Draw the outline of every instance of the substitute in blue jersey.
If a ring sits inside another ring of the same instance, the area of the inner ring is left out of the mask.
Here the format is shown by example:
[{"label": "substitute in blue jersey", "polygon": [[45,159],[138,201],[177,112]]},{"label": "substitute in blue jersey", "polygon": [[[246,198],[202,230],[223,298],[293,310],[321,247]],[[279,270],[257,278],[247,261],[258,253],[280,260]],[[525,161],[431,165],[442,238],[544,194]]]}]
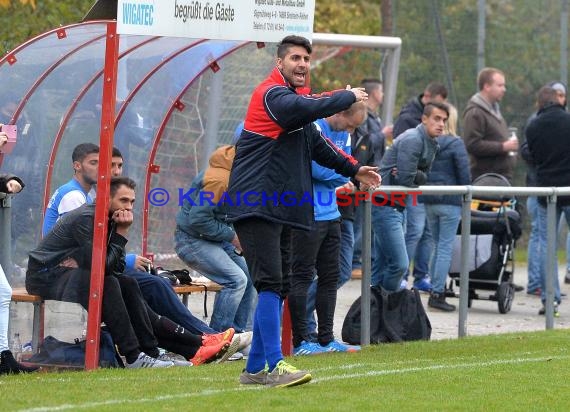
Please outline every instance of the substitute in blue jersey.
[{"label": "substitute in blue jersey", "polygon": [[60,217],[86,203],[92,203],[93,199],[89,193],[93,186],[97,181],[97,175],[99,159],[99,147],[91,143],[82,143],[74,148],[72,158],[74,173],[73,179],[57,189],[50,199],[45,214],[42,229],[42,235],[45,236],[53,227]]}]

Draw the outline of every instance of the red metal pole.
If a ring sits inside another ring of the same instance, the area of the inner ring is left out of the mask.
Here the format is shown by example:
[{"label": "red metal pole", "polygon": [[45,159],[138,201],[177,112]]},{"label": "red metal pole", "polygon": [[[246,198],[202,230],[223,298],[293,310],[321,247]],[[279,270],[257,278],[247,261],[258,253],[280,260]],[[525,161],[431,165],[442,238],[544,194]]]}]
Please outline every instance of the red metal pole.
[{"label": "red metal pole", "polygon": [[292,355],[292,326],[291,319],[288,302],[287,298],[284,303],[283,313],[282,328],[282,351],[283,355],[288,356]]},{"label": "red metal pole", "polygon": [[99,167],[94,228],[93,247],[90,290],[88,315],[85,368],[91,370],[98,368],[99,358],[100,325],[105,271],[107,240],[108,211],[110,200],[109,192],[111,157],[112,153],[117,79],[119,39],[116,30],[116,22],[109,22],[107,28],[103,91],[100,143]]}]

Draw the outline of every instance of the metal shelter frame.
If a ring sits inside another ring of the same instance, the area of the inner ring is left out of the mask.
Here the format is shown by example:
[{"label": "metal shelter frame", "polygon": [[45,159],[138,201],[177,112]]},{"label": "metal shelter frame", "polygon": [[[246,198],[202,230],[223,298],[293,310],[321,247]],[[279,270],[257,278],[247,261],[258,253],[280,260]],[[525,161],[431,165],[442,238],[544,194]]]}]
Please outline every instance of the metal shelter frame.
[{"label": "metal shelter frame", "polygon": [[[116,97],[119,38],[116,32],[116,21],[107,23],[105,60],[100,143],[100,164],[97,188],[97,197],[104,200],[97,202],[96,206],[93,256],[92,263],[87,332],[86,359],[85,366],[88,370],[97,368],[99,356],[99,326],[101,319],[102,293],[106,251],[107,227],[107,212],[109,201],[109,190],[111,155],[113,144],[114,118]],[[364,36],[325,34],[315,33],[313,39],[313,44],[332,45],[340,46],[347,45],[358,47],[389,49],[387,70],[384,80],[386,85],[383,116],[388,123],[392,121],[397,83],[397,78],[401,46],[401,39],[376,36]],[[363,293],[369,293],[369,288],[363,288]],[[148,189],[149,179],[147,174],[146,188]],[[177,105],[175,101],[170,111]],[[216,64],[214,59],[210,64]]]}]

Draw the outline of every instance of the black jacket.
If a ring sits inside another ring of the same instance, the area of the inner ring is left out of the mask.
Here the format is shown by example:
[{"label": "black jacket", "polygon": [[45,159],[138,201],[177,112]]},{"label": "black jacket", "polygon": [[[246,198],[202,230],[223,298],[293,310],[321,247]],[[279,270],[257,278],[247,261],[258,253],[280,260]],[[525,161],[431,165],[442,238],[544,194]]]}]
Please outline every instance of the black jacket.
[{"label": "black jacket", "polygon": [[395,139],[404,132],[409,129],[414,128],[421,123],[421,118],[423,113],[424,107],[423,103],[421,101],[423,94],[410,100],[403,106],[394,124],[393,131],[393,138]]},{"label": "black jacket", "polygon": [[521,144],[520,149],[520,153],[527,166],[526,184],[528,187],[537,186],[536,167],[528,146],[528,139],[526,136],[526,131],[531,122],[537,117],[537,113],[533,113],[528,119],[526,124],[524,133],[525,137],[525,141]]},{"label": "black jacket", "polygon": [[[385,137],[382,131],[383,127],[380,119],[376,113],[368,110],[368,115],[366,120],[362,125],[357,128],[351,138],[351,155],[360,163],[367,166],[379,166],[386,149]],[[354,220],[355,210],[354,202],[346,206],[339,206],[339,210],[343,219]],[[353,195],[350,196],[354,199]]]},{"label": "black jacket", "polygon": [[[33,281],[37,273],[56,267],[69,256],[77,261],[79,267],[90,270],[92,262],[95,204],[85,204],[64,215],[47,235],[43,238],[35,249],[29,252],[28,270],[26,284],[29,280]],[[109,224],[106,263],[105,275],[119,275],[124,272],[125,264],[125,246],[127,242],[126,238],[116,233],[114,224],[111,220]]]},{"label": "black jacket", "polygon": [[[536,165],[537,181],[538,186],[545,187],[559,187],[570,186],[570,113],[566,112],[562,106],[556,104],[545,108],[539,111],[536,118],[527,126],[526,133],[529,151]],[[557,201],[557,205],[564,206],[570,205],[570,197],[559,196]],[[539,199],[544,205],[545,199]]]},{"label": "black jacket", "polygon": [[0,192],[2,193],[6,193],[8,192],[7,185],[8,181],[13,180],[15,180],[19,182],[22,188],[25,186],[22,180],[18,177],[14,175],[10,174],[2,174],[4,173],[0,174]]},{"label": "black jacket", "polygon": [[320,133],[312,122],[346,109],[355,102],[354,94],[346,89],[319,95],[300,95],[286,81],[276,67],[269,77],[255,89],[249,105],[242,134],[236,145],[236,154],[231,172],[228,191],[233,203],[228,209],[228,217],[231,222],[251,217],[256,217],[308,230],[314,222],[313,204],[305,199],[312,196],[311,160],[348,177],[355,176],[360,166],[356,160],[339,149]]}]

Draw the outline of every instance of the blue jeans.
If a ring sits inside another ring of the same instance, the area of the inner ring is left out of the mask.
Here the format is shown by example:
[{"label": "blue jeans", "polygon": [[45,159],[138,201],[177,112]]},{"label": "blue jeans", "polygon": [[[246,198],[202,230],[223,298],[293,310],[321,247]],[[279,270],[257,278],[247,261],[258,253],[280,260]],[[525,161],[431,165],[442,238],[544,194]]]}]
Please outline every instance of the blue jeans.
[{"label": "blue jeans", "polygon": [[[354,239],[353,243],[352,268],[361,268],[362,264],[361,258],[362,250],[362,232],[363,222],[364,204],[359,202],[359,206],[355,206],[355,211],[353,225],[353,229]],[[375,241],[373,226],[373,224],[371,230],[372,231],[371,238],[371,261],[373,262],[377,257],[377,250],[374,243]]]},{"label": "blue jeans", "polygon": [[[406,211],[406,229],[405,236],[406,250],[410,260],[414,262],[413,276],[415,281],[419,281],[429,274],[430,260],[433,249],[433,242],[431,230],[427,222],[425,206],[422,202],[412,206],[412,200],[408,197]],[[404,275],[407,279],[409,272],[409,268]]]},{"label": "blue jeans", "polygon": [[[529,196],[527,200],[527,208],[530,219],[530,231],[528,243],[528,281],[527,290],[530,294],[541,287],[541,258],[546,252],[546,246],[547,242],[546,237],[542,238],[540,235],[540,221],[538,212],[539,204],[536,196]],[[543,235],[546,236],[546,231],[542,231]]]},{"label": "blue jeans", "polygon": [[450,267],[454,242],[456,235],[458,226],[461,216],[461,206],[442,204],[426,204],[425,206],[434,244],[434,252],[431,264],[431,281],[434,292],[439,294],[445,292],[445,284]]},{"label": "blue jeans", "polygon": [[219,332],[210,327],[192,314],[188,308],[183,304],[167,280],[151,274],[133,269],[130,269],[124,272],[124,275],[134,278],[137,282],[144,298],[152,310],[159,315],[164,316],[183,327],[192,333],[200,335],[204,333],[210,334]]},{"label": "blue jeans", "polygon": [[372,223],[374,227],[376,246],[378,253],[376,261],[373,263],[371,284],[374,286],[381,286],[388,291],[396,291],[400,288],[400,284],[404,274],[408,267],[409,261],[405,246],[404,227],[404,213],[396,208],[385,206],[372,206]]},{"label": "blue jeans", "polygon": [[[352,261],[354,240],[353,235],[353,221],[349,220],[342,220],[340,226],[341,233],[339,261],[340,275],[337,284],[337,290],[350,280],[352,269]],[[317,280],[315,279],[311,284],[307,293],[307,330],[310,337],[316,337],[316,322],[314,314],[315,308],[315,303],[317,288]]]},{"label": "blue jeans", "polygon": [[[547,263],[546,255],[547,247],[546,241],[547,237],[547,211],[546,207],[539,204],[538,206],[539,226],[539,238],[545,240],[543,251],[540,255],[540,262],[542,270],[541,273],[541,299],[543,303],[546,301],[546,285]],[[563,212],[568,220],[570,216],[570,206],[563,207],[557,206],[556,209],[556,226],[555,237],[557,235],[561,216]],[[555,302],[560,303],[561,301],[560,289],[558,275],[558,263],[556,258],[555,260],[554,270],[555,276],[555,281],[554,286],[555,296],[554,298]],[[557,246],[555,244],[555,250],[557,250]]]},{"label": "blue jeans", "polygon": [[175,249],[177,254],[188,266],[197,271],[209,279],[223,286],[222,290],[216,294],[210,326],[214,329],[223,330],[232,327],[239,332],[247,330],[251,330],[253,311],[257,296],[244,258],[235,253],[235,248],[230,242],[214,242],[193,237],[177,229],[175,235]]},{"label": "blue jeans", "polygon": [[566,252],[567,266],[566,264],[567,273],[570,273],[570,233],[569,231],[567,235],[566,246]]}]

